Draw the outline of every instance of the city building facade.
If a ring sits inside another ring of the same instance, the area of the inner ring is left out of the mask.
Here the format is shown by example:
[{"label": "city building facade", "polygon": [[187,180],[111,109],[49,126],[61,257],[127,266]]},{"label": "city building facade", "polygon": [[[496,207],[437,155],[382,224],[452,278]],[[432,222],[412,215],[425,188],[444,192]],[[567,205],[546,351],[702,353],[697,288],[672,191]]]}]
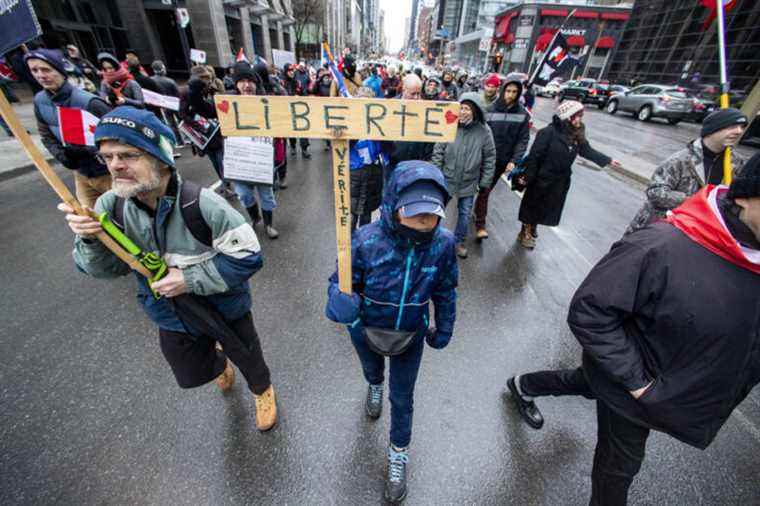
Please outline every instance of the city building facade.
[{"label": "city building facade", "polygon": [[[495,16],[493,40],[489,55],[488,68],[504,73],[516,71],[530,73],[543,55],[557,30],[565,23],[561,31],[566,38],[571,49],[584,63],[575,68],[571,77],[586,77],[601,78],[609,66],[609,62],[620,42],[626,23],[630,17],[631,4],[611,4],[587,3],[582,5],[552,2],[530,2],[526,1],[500,12]],[[576,9],[574,15],[565,21],[572,9]]]},{"label": "city building facade", "polygon": [[[617,82],[646,82],[667,84],[678,83],[687,85],[716,84],[720,83],[720,74],[717,43],[717,22],[704,26],[710,12],[698,2],[689,0],[637,0],[617,51],[611,62],[608,77]],[[727,67],[731,88],[748,94],[753,86],[760,80],[760,2],[752,0],[737,0],[734,8],[726,14]]]},{"label": "city building facade", "polygon": [[[120,59],[128,48],[134,50],[145,63],[161,58],[172,73],[187,73],[190,67],[189,52],[192,47],[206,52],[207,64],[219,67],[231,66],[238,50],[242,47],[250,59],[256,54],[271,62],[272,49],[294,51],[293,18],[291,0],[115,0],[111,2],[88,0],[32,0],[43,30],[42,39],[46,46],[60,48],[70,43],[78,45],[85,57],[94,61],[99,51],[111,51]],[[184,28],[180,22],[185,13],[190,21]]]}]

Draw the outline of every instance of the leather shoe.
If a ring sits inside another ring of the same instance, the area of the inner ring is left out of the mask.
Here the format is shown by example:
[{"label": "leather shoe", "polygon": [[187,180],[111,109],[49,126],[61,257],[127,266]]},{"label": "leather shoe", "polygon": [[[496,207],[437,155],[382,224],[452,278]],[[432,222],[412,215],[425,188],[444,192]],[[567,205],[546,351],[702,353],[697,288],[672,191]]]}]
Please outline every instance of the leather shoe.
[{"label": "leather shoe", "polygon": [[522,418],[529,426],[537,430],[542,428],[544,423],[544,419],[540,411],[534,402],[525,400],[518,391],[515,382],[515,377],[512,377],[507,380],[507,386]]}]

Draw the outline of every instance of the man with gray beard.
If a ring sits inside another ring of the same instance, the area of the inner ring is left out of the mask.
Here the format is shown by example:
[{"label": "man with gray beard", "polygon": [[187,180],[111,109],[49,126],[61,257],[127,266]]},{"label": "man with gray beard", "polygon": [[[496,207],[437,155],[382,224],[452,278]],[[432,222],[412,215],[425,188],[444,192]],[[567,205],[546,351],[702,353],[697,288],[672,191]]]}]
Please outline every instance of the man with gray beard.
[{"label": "man with gray beard", "polygon": [[[113,179],[112,189],[95,202],[95,214],[107,213],[115,224],[143,251],[161,256],[168,266],[168,274],[153,283],[138,275],[138,298],[147,314],[158,326],[161,349],[181,388],[193,388],[215,380],[222,392],[227,393],[233,388],[235,374],[232,364],[238,366],[254,396],[257,428],[263,432],[274,426],[277,416],[275,395],[251,313],[250,277],[262,267],[260,248],[255,232],[245,219],[222,198],[212,191],[182,179],[175,169],[172,150],[175,140],[171,129],[149,111],[123,105],[104,116],[94,132],[99,159],[106,165]],[[113,278],[129,274],[131,269],[93,237],[102,230],[99,222],[88,216],[79,216],[65,203],[58,208],[65,213],[70,228],[76,234],[74,260],[80,270],[94,277]],[[178,315],[169,299],[191,293],[220,315],[239,340],[242,346],[229,346],[225,341],[223,353],[216,344],[222,337],[198,330],[194,323]]]}]

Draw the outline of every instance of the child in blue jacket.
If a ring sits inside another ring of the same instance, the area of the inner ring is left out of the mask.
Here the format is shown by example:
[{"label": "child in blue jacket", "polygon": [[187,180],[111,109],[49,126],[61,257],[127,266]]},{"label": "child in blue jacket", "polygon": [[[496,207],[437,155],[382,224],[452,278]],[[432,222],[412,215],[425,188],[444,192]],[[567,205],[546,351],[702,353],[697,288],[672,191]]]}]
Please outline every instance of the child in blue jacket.
[{"label": "child in blue jacket", "polygon": [[[326,312],[328,318],[336,322],[346,324],[369,386],[366,401],[366,412],[373,419],[381,415],[385,357],[390,355],[389,396],[391,407],[391,423],[385,496],[390,502],[402,501],[406,494],[408,451],[411,437],[414,388],[421,361],[424,342],[436,349],[443,349],[451,339],[455,320],[458,273],[454,235],[439,224],[449,198],[443,175],[433,164],[420,161],[407,161],[399,164],[392,174],[384,193],[380,220],[359,228],[354,234],[352,244],[352,275],[353,293],[349,295],[339,291],[337,271],[330,279]],[[429,301],[435,305],[435,328],[429,328]]]}]

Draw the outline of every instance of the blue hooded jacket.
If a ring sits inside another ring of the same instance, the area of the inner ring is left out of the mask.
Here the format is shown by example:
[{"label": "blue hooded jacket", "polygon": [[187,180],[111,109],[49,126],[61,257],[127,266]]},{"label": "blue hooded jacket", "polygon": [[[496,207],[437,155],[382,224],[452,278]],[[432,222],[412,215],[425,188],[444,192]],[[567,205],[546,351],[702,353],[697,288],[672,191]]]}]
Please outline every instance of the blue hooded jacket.
[{"label": "blue hooded jacket", "polygon": [[[394,208],[401,192],[415,182],[422,180],[430,181],[441,187],[447,203],[449,199],[443,174],[433,164],[421,161],[407,161],[399,164],[392,174],[385,190],[381,207],[381,219],[357,229],[352,238],[352,272],[353,290],[361,296],[362,301],[359,319],[352,326],[362,325],[383,328],[418,332],[417,338],[424,336],[428,328],[430,300],[435,304],[435,325],[438,332],[448,337],[452,336],[456,313],[456,289],[458,282],[458,268],[453,234],[439,223],[431,242],[426,244],[414,244],[398,234]],[[334,296],[339,293],[337,270],[331,277],[328,292],[328,315]]]}]

